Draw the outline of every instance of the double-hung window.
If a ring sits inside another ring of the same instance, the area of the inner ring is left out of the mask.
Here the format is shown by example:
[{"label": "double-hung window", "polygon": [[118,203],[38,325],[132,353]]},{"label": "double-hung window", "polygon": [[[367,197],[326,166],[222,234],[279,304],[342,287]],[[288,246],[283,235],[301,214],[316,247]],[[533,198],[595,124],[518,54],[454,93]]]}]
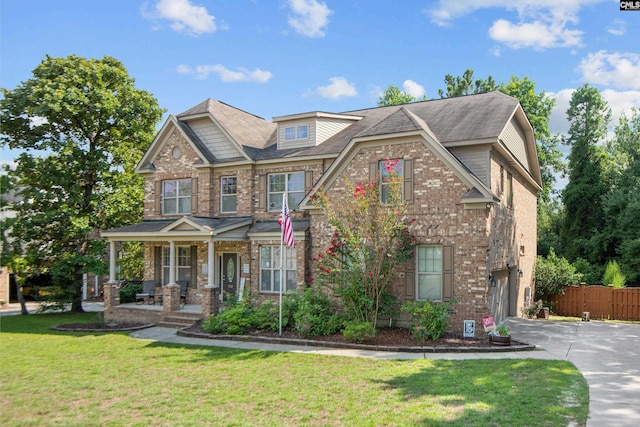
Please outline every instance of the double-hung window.
[{"label": "double-hung window", "polygon": [[[191,276],[191,248],[188,246],[176,246],[176,281],[181,280],[185,280],[189,281]],[[162,252],[162,284],[169,284],[170,254],[170,247],[163,247]]]},{"label": "double-hung window", "polygon": [[186,179],[170,180],[163,181],[163,214],[167,215],[178,214],[187,214],[191,213],[191,178]]},{"label": "double-hung window", "polygon": [[295,249],[285,245],[283,248],[285,252],[283,255],[285,268],[281,269],[281,248],[279,245],[269,246],[265,245],[260,247],[260,292],[280,292],[280,288],[282,281],[282,277],[284,274],[286,286],[282,289],[285,291],[296,289],[296,258]]},{"label": "double-hung window", "polygon": [[290,141],[298,139],[308,139],[309,125],[301,125],[299,126],[294,126],[285,128],[285,140]]},{"label": "double-hung window", "polygon": [[442,286],[443,280],[443,248],[440,246],[417,246],[417,290],[416,299],[421,300],[441,301],[443,298]]},{"label": "double-hung window", "polygon": [[513,207],[513,178],[511,173],[507,173],[506,188],[506,198],[507,206],[509,207]]},{"label": "double-hung window", "polygon": [[[400,159],[396,160],[387,160],[379,162],[380,188],[380,199],[382,203],[387,203],[389,198],[391,189],[390,186],[390,181],[392,176],[396,176],[402,184],[404,168],[404,161]],[[403,186],[400,184],[400,191],[402,191]]]},{"label": "double-hung window", "polygon": [[236,212],[237,196],[237,177],[221,177],[221,213],[227,213]]},{"label": "double-hung window", "polygon": [[304,197],[304,172],[295,172],[293,173],[270,174],[268,177],[268,201],[269,211],[278,211],[282,209],[282,203],[283,193],[287,191],[287,199],[290,210],[295,210]]}]

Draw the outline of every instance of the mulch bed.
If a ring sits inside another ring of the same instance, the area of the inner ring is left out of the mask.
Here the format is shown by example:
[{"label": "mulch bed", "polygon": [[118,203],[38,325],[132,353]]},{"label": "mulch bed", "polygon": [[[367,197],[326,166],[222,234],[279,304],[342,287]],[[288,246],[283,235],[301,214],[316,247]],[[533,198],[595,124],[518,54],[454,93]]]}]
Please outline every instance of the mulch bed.
[{"label": "mulch bed", "polygon": [[512,351],[532,350],[536,347],[513,340],[511,346],[503,347],[492,345],[487,338],[469,338],[448,334],[435,341],[429,340],[419,343],[415,340],[408,329],[388,327],[379,329],[375,337],[369,339],[362,343],[354,343],[349,341],[340,333],[323,336],[309,337],[303,337],[295,331],[290,329],[284,329],[281,336],[275,331],[253,330],[246,331],[243,335],[220,335],[212,334],[203,329],[200,321],[190,327],[180,330],[178,335],[202,338],[244,341],[259,341],[272,343],[293,344],[333,347],[389,351],[420,352],[461,352]]},{"label": "mulch bed", "polygon": [[[193,326],[179,330],[177,335],[201,338],[246,341],[256,341],[272,343],[359,349],[364,350],[415,352],[474,352],[517,351],[534,350],[535,346],[513,340],[511,346],[504,347],[492,345],[487,338],[464,338],[459,336],[448,334],[435,341],[428,340],[419,344],[407,329],[388,327],[379,329],[375,337],[369,339],[362,343],[354,343],[349,341],[340,333],[323,336],[305,337],[290,329],[284,329],[281,337],[277,331],[253,330],[247,331],[242,335],[222,335],[212,334],[202,328],[201,321],[197,321]],[[107,332],[132,331],[156,326],[154,324],[127,322],[111,322],[109,323],[75,323],[56,326],[51,328],[58,331],[79,332]]]},{"label": "mulch bed", "polygon": [[52,330],[78,332],[108,332],[129,331],[143,329],[155,326],[155,324],[135,322],[110,322],[106,323],[75,323],[59,325],[51,328]]}]

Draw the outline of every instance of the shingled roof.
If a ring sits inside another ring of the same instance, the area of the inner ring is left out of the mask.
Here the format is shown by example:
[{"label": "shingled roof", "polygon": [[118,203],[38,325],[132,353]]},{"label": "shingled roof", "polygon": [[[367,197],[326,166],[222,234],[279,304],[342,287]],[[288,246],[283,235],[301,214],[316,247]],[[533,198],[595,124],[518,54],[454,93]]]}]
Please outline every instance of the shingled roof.
[{"label": "shingled roof", "polygon": [[209,113],[239,145],[257,148],[263,148],[267,146],[272,136],[277,131],[277,125],[262,118],[219,101],[210,98],[186,111],[175,116],[182,122],[187,122],[191,118],[198,117]]}]

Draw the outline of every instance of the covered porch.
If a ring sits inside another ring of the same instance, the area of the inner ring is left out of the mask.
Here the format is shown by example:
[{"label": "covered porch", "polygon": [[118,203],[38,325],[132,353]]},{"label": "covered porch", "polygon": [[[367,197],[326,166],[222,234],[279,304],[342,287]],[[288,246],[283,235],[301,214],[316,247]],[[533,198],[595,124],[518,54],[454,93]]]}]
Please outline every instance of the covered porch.
[{"label": "covered porch", "polygon": [[[247,231],[251,223],[251,217],[209,218],[183,216],[177,219],[146,220],[141,223],[109,230],[101,234],[110,242],[109,281],[104,285],[105,307],[105,319],[123,321],[142,321],[167,326],[171,326],[187,319],[192,323],[200,318],[205,319],[218,313],[223,293],[236,291],[240,278],[240,262],[243,253],[249,253]],[[139,304],[133,303],[119,304],[119,288],[116,271],[117,259],[117,243],[123,241],[141,241],[144,245],[144,280],[154,283],[158,304]],[[186,293],[181,296],[180,282],[189,283]]]}]

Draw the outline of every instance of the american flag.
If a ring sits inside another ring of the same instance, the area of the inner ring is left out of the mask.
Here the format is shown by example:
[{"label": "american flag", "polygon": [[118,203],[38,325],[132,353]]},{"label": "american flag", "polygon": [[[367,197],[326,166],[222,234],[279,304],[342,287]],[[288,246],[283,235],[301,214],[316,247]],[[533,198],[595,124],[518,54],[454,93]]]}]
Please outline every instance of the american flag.
[{"label": "american flag", "polygon": [[278,224],[281,226],[282,236],[282,241],[286,243],[290,247],[295,247],[295,243],[292,224],[289,210],[288,206],[286,192],[283,195],[282,209],[281,214],[278,220]]}]

